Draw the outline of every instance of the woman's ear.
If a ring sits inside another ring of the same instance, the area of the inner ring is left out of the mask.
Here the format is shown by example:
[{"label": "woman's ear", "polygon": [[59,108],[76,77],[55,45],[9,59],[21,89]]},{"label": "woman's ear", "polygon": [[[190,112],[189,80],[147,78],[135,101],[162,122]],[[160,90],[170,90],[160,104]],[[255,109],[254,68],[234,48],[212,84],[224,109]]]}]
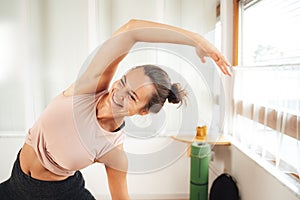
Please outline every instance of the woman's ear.
[{"label": "woman's ear", "polygon": [[144,108],[139,111],[139,115],[144,115],[149,114],[149,110],[148,110]]}]

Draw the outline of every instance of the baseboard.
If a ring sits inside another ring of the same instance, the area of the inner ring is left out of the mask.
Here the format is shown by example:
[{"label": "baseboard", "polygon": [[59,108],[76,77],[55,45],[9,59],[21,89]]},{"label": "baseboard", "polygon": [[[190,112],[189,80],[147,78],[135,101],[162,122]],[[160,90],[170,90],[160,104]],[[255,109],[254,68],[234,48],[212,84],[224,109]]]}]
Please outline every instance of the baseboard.
[{"label": "baseboard", "polygon": [[[131,194],[130,196],[131,200],[189,200],[189,194],[179,193],[181,194]],[[111,199],[110,196],[105,195],[101,195],[96,197],[97,200],[109,200]]]}]

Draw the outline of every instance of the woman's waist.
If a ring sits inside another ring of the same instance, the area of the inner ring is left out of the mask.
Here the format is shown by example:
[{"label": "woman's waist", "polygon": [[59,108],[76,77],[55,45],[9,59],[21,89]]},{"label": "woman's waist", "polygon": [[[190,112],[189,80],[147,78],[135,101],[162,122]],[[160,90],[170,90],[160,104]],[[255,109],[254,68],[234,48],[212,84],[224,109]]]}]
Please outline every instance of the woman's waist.
[{"label": "woman's waist", "polygon": [[58,181],[63,180],[69,177],[70,176],[66,176],[58,175],[50,171],[43,166],[38,158],[34,149],[29,145],[25,143],[20,153],[19,157],[21,170],[26,174],[31,177],[39,180],[46,181]]}]

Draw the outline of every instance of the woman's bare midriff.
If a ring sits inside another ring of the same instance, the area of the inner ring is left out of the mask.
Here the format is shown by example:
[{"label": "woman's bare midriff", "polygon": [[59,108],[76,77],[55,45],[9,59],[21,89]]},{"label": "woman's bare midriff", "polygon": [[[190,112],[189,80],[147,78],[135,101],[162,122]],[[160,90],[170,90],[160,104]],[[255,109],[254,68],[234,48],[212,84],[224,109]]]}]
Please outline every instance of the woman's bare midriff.
[{"label": "woman's bare midriff", "polygon": [[69,177],[65,176],[60,176],[51,172],[44,167],[40,162],[33,148],[29,145],[25,143],[22,148],[19,159],[21,168],[24,173],[32,177],[33,178],[44,181],[56,181],[63,180]]}]

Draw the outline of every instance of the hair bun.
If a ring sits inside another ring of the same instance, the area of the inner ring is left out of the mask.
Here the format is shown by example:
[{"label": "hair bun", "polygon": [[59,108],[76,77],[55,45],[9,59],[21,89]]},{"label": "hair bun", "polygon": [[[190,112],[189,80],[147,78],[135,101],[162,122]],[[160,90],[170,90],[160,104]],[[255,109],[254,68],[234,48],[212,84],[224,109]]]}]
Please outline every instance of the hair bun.
[{"label": "hair bun", "polygon": [[178,103],[182,104],[184,97],[187,96],[185,90],[182,89],[180,84],[178,83],[174,83],[174,85],[173,83],[169,92],[169,94],[167,98],[169,103],[178,104]]}]

